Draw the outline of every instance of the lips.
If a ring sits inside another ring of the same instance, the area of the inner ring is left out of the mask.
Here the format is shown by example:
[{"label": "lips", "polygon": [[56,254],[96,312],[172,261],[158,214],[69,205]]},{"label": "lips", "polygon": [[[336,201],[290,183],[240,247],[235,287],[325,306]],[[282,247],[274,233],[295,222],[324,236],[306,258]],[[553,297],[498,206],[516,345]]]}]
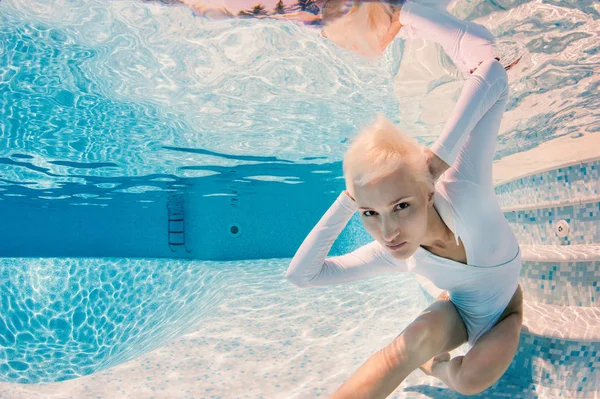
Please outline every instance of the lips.
[{"label": "lips", "polygon": [[406,242],[401,242],[401,243],[393,245],[387,245],[387,247],[393,250],[399,249],[400,248],[406,244]]}]

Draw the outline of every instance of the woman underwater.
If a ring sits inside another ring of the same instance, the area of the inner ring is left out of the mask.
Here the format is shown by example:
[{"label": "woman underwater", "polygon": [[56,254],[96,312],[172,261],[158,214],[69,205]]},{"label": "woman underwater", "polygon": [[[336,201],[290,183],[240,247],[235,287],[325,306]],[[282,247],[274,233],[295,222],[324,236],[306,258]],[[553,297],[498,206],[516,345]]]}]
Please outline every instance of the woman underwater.
[{"label": "woman underwater", "polygon": [[[386,273],[414,272],[423,276],[445,291],[388,345],[372,355],[330,398],[385,398],[416,368],[439,379],[457,392],[468,395],[481,392],[496,382],[508,368],[518,348],[523,313],[522,294],[518,281],[521,268],[519,244],[503,215],[493,190],[492,171],[495,143],[509,91],[506,71],[494,56],[494,40],[490,33],[480,25],[456,19],[448,13],[414,2],[392,5],[380,3],[355,4],[345,11],[342,2],[330,3],[335,20],[325,25],[323,35],[342,46],[366,54],[380,54],[399,31],[407,28],[413,35],[438,42],[468,77],[453,112],[436,142],[428,150],[381,116],[354,139],[343,157],[343,168],[346,187],[301,244],[286,272],[287,279],[299,287],[339,284]],[[332,244],[356,211],[374,241],[342,256],[327,257]],[[471,349],[463,356],[450,357],[449,352],[467,341]]]}]

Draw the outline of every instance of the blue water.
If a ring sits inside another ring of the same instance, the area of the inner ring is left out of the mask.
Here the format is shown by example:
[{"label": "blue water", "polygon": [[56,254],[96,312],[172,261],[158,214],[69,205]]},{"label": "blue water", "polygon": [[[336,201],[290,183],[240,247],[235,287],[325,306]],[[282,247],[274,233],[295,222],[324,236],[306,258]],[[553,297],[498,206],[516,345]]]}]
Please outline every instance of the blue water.
[{"label": "blue water", "polygon": [[[269,21],[208,21],[195,17],[189,9],[134,1],[33,1],[4,0],[0,2],[0,212],[4,225],[1,238],[0,310],[0,381],[30,383],[61,381],[107,369],[141,355],[227,314],[233,325],[247,317],[243,311],[225,312],[260,302],[265,310],[280,295],[289,295],[284,303],[299,312],[282,311],[293,331],[280,331],[275,318],[253,326],[253,334],[267,330],[283,351],[288,335],[302,337],[288,353],[297,353],[321,330],[303,330],[308,292],[297,300],[282,277],[287,261],[233,261],[291,256],[307,231],[342,187],[340,160],[351,136],[381,112],[426,144],[433,142],[460,90],[460,78],[447,58],[433,47],[422,48],[397,40],[381,59],[368,61],[335,47],[314,32],[292,24]],[[593,134],[599,130],[598,80],[600,15],[594,1],[501,2],[459,1],[452,6],[458,16],[478,20],[524,58],[510,74],[512,95],[497,146],[497,158],[529,149],[566,134]],[[319,332],[347,352],[347,373],[401,330],[425,303],[414,280],[405,277],[320,292],[312,306],[348,306],[348,314],[361,315],[365,329],[355,331],[343,314]],[[168,212],[179,203],[191,204],[185,248],[168,244]],[[370,347],[350,348],[339,337],[344,328],[362,335],[376,322],[381,332]],[[315,351],[314,360],[326,358],[329,369],[337,362],[333,354]],[[240,238],[229,235],[232,224],[242,228]],[[417,77],[422,80],[394,79],[398,73]],[[248,365],[257,360],[258,349],[247,356]],[[387,311],[384,323],[373,310]],[[316,370],[311,381],[323,379]]]},{"label": "blue water", "polygon": [[[444,74],[430,76],[429,94],[395,96],[393,78],[400,65],[420,57],[417,52],[404,55],[404,42],[398,39],[384,57],[370,63],[325,42],[317,33],[291,24],[260,21],[202,21],[184,7],[174,7],[166,13],[163,6],[133,2],[25,2],[3,0],[0,17],[1,113],[4,193],[36,198],[107,204],[110,200],[102,199],[121,189],[136,192],[164,189],[165,183],[152,178],[185,178],[218,174],[214,167],[252,163],[251,156],[272,157],[255,159],[318,163],[339,161],[349,138],[380,111],[397,122],[399,103],[420,103],[424,112],[430,96],[440,105],[433,88],[457,80]],[[497,150],[498,157],[523,150],[564,134],[599,130],[593,117],[598,115],[597,82],[591,78],[598,63],[598,42],[593,30],[597,25],[598,13],[589,2],[542,6],[536,14],[524,15],[531,3],[503,4],[461,2],[454,7],[470,18],[480,17],[502,41],[515,42],[526,48],[521,68],[511,75],[513,96],[508,111],[524,111],[502,131]],[[416,119],[408,129],[430,144],[441,127],[441,122],[413,115],[404,120]],[[510,18],[486,20],[491,11],[516,9]],[[439,60],[418,60],[424,65]],[[561,10],[560,16],[551,14],[552,9]],[[450,85],[455,96],[460,87]],[[76,189],[86,198],[74,197]],[[403,81],[395,84],[403,90]]]}]

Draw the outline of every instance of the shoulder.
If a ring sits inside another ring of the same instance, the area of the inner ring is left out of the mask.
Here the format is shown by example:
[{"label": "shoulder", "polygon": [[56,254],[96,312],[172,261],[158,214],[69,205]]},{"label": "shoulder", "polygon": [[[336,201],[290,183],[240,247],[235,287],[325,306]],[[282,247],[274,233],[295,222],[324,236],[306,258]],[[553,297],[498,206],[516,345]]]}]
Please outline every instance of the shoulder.
[{"label": "shoulder", "polygon": [[493,187],[483,186],[471,181],[460,178],[458,174],[452,167],[443,180],[436,183],[436,193],[439,193],[450,205],[455,216],[466,229],[473,230],[488,229],[490,225],[504,219],[504,215],[497,200]]}]

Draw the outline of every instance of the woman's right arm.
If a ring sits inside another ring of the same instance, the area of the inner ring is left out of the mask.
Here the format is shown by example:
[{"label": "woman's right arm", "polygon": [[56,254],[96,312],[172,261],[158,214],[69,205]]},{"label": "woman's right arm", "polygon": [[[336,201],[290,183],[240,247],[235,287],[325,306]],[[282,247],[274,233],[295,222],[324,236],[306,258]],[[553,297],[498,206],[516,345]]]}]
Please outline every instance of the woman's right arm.
[{"label": "woman's right arm", "polygon": [[357,204],[346,192],[342,192],[305,239],[293,258],[286,273],[286,278],[296,286],[302,287],[338,284],[357,280],[385,273],[403,272],[407,270],[405,261],[393,260],[384,248],[376,241],[363,246],[348,254],[327,258],[330,249],[337,238],[357,209]]}]

